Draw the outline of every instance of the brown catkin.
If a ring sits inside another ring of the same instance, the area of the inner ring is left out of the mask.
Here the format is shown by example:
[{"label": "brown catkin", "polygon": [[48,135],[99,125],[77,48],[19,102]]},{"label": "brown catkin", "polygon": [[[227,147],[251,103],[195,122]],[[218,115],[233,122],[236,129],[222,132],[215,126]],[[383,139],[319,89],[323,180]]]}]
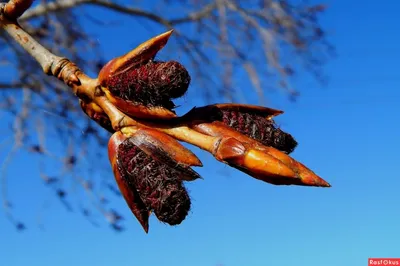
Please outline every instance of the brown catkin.
[{"label": "brown catkin", "polygon": [[116,75],[107,80],[105,85],[110,91],[114,95],[123,99],[142,104],[150,107],[155,106],[159,106],[172,110],[175,106],[171,100],[172,99],[183,96],[186,92],[189,86],[191,78],[185,67],[178,62],[174,61],[160,62],[162,61],[149,61],[147,63],[131,69],[118,75]]},{"label": "brown catkin", "polygon": [[297,141],[289,134],[284,132],[280,129],[275,126],[273,120],[270,120],[256,114],[227,110],[222,110],[222,121],[227,125],[240,132],[241,133],[261,142],[264,145],[273,147],[288,154],[294,151],[297,145]]},{"label": "brown catkin", "polygon": [[131,142],[129,138],[119,145],[118,150],[118,162],[119,166],[125,173],[123,177],[130,188],[136,190],[149,211],[152,210],[160,221],[173,225],[180,224],[186,217],[190,209],[191,204],[189,196],[182,182],[179,178],[179,173],[174,169],[154,159],[145,153]]}]

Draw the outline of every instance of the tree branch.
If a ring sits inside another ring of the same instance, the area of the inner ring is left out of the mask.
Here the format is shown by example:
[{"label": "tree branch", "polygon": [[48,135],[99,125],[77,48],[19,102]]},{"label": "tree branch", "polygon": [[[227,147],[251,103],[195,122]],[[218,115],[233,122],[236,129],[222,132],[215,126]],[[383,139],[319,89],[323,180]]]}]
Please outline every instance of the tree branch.
[{"label": "tree branch", "polygon": [[46,74],[50,74],[51,69],[54,61],[61,61],[61,58],[56,56],[52,54],[23,30],[14,22],[11,21],[4,17],[1,20],[1,26],[16,42],[20,44],[22,48],[30,54],[41,66],[43,70]]},{"label": "tree branch", "polygon": [[39,5],[34,8],[27,11],[20,19],[20,21],[24,21],[47,14],[51,12],[58,12],[63,10],[77,7],[81,5],[88,4],[107,8],[114,11],[129,15],[135,15],[133,16],[143,17],[168,27],[189,22],[196,21],[200,20],[207,17],[217,6],[216,1],[206,5],[201,9],[197,11],[192,12],[180,18],[170,19],[166,19],[151,12],[148,12],[141,9],[130,7],[123,6],[113,2],[105,0],[64,0],[60,1],[48,2]]},{"label": "tree branch", "polygon": [[20,89],[27,86],[25,85],[27,84],[21,83],[0,83],[0,90],[3,89]]}]

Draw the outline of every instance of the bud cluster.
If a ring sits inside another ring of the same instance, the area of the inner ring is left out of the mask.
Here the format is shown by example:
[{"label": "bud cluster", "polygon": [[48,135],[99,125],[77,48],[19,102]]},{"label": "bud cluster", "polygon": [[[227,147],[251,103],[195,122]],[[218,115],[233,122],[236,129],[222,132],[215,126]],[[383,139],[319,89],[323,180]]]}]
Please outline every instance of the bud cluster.
[{"label": "bud cluster", "polygon": [[[297,142],[291,135],[281,130],[272,119],[283,112],[272,108],[251,105],[227,103],[217,104],[194,108],[186,114],[178,117],[173,110],[175,106],[171,100],[185,95],[191,79],[187,70],[179,63],[175,61],[162,62],[153,60],[156,54],[166,43],[172,31],[160,35],[142,44],[137,48],[123,56],[113,59],[103,67],[98,76],[98,81],[108,101],[136,122],[131,124],[125,124],[111,137],[108,145],[109,157],[116,181],[129,207],[147,233],[148,221],[152,211],[160,221],[173,225],[179,224],[186,218],[191,206],[190,198],[182,181],[192,181],[201,177],[190,167],[202,166],[201,161],[178,141],[185,141],[213,154],[216,159],[257,179],[276,185],[295,185],[325,187],[331,187],[328,183],[305,166],[288,155],[296,148]],[[98,114],[97,105],[83,105],[88,115],[104,127],[109,127],[102,114]]]}]

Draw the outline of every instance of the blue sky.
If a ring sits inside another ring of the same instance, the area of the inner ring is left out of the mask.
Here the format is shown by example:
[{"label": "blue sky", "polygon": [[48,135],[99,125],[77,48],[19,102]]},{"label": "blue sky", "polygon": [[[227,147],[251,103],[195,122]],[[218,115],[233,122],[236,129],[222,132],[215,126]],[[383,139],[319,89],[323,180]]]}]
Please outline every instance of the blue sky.
[{"label": "blue sky", "polygon": [[[114,204],[125,216],[128,230],[121,234],[113,232],[104,224],[100,227],[93,227],[78,213],[68,213],[55,198],[51,191],[43,186],[37,171],[37,161],[23,155],[9,167],[10,192],[19,207],[18,214],[28,222],[29,229],[22,233],[16,231],[4,216],[0,214],[0,265],[52,265],[189,266],[223,265],[228,266],[292,266],[296,265],[319,266],[366,266],[368,257],[400,257],[398,242],[400,238],[400,216],[399,199],[400,175],[398,171],[400,140],[400,125],[397,121],[400,114],[400,77],[398,70],[400,40],[398,11],[400,1],[390,0],[378,2],[357,0],[351,1],[338,0],[330,2],[330,8],[323,20],[332,35],[331,39],[337,48],[339,56],[324,69],[331,79],[329,85],[322,88],[305,80],[299,82],[301,97],[296,104],[289,103],[279,95],[273,95],[273,107],[282,108],[286,113],[277,119],[284,129],[294,135],[300,144],[293,156],[308,166],[333,185],[330,189],[299,187],[279,187],[260,182],[216,162],[208,154],[198,153],[206,166],[197,170],[205,179],[187,185],[192,198],[192,213],[179,227],[169,227],[160,223],[153,217],[150,222],[150,232],[147,236],[133,217],[122,199],[114,199]],[[136,32],[127,38],[126,43],[116,43],[112,37],[119,35],[117,29],[114,33],[99,35],[99,41],[106,47],[113,47],[107,56],[118,55],[154,34],[148,32]],[[42,214],[45,225],[44,232],[34,225],[44,200],[52,203]]]}]

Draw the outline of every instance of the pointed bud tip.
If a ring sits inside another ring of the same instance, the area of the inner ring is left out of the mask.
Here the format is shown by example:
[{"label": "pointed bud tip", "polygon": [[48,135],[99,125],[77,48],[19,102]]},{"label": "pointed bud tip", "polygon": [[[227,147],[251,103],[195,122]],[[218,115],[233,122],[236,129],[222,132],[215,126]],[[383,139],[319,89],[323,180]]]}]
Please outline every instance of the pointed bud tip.
[{"label": "pointed bud tip", "polygon": [[107,87],[108,80],[113,76],[116,76],[129,70],[142,63],[150,60],[155,57],[158,52],[166,45],[173,31],[174,30],[170,30],[158,35],[144,42],[129,52],[119,57],[117,57],[111,60],[103,66],[98,75],[98,81],[103,87]]},{"label": "pointed bud tip", "polygon": [[174,31],[172,28],[171,30],[167,31],[166,32],[159,35],[158,37],[169,38],[171,36]]},{"label": "pointed bud tip", "polygon": [[315,174],[309,174],[305,176],[300,177],[303,184],[307,186],[324,187],[331,187],[331,185],[326,181]]},{"label": "pointed bud tip", "polygon": [[173,30],[168,30],[170,31],[165,32],[154,37],[144,42],[140,45],[137,47],[143,49],[156,48],[156,51],[158,51],[162,49],[168,41],[173,32]]},{"label": "pointed bud tip", "polygon": [[146,225],[142,224],[141,223],[143,229],[147,235],[149,230],[149,226],[147,223]]},{"label": "pointed bud tip", "polygon": [[321,184],[320,182],[319,187],[328,187],[326,188],[332,187],[330,183],[326,182],[326,181],[321,179]]}]

